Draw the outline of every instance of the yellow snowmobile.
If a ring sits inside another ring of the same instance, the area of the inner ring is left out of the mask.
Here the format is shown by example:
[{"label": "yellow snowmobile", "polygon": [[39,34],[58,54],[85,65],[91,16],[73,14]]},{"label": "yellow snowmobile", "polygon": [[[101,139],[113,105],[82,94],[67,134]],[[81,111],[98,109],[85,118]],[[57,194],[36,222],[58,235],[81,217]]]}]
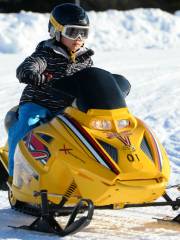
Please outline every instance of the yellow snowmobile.
[{"label": "yellow snowmobile", "polygon": [[[102,79],[96,76],[85,79],[79,83],[81,95],[76,100],[76,105],[66,108],[64,112],[56,116],[48,122],[40,124],[27,134],[18,144],[15,154],[15,162],[13,180],[12,184],[8,183],[9,189],[9,199],[11,207],[38,217],[30,226],[22,226],[18,228],[54,233],[63,236],[76,232],[89,224],[93,215],[94,208],[103,209],[119,209],[128,207],[159,206],[170,205],[176,211],[180,206],[180,199],[173,200],[166,194],[166,187],[168,183],[170,172],[169,160],[165,150],[153,132],[148,128],[144,122],[131,114],[126,106],[122,92],[118,89],[123,79],[119,75],[119,85],[109,77],[109,73],[102,70]],[[6,169],[4,176],[8,174],[8,146],[0,148],[1,169]],[[66,227],[62,228],[55,219],[55,216],[62,216],[71,215]],[[6,117],[6,123],[15,117],[16,109],[9,111]],[[154,201],[163,196],[166,201],[162,202]],[[180,213],[174,220],[180,223]],[[76,217],[84,213],[80,218]],[[107,84],[109,80],[111,87]]]}]

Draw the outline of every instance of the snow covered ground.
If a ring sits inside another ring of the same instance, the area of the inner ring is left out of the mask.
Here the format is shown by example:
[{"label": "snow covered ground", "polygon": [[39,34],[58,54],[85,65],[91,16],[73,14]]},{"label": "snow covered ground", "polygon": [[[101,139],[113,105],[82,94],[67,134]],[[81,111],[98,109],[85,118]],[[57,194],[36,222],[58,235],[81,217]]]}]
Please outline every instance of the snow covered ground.
[{"label": "snow covered ground", "polygon": [[[170,159],[171,167],[171,175],[170,184],[175,184],[180,183],[180,127],[179,123],[180,117],[180,61],[180,15],[178,11],[174,16],[160,10],[144,9],[123,12],[109,11],[100,13],[90,12],[89,14],[93,27],[90,37],[89,44],[96,52],[94,59],[95,66],[100,67],[115,73],[119,73],[128,78],[132,86],[131,94],[126,99],[131,112],[146,122],[154,131],[167,150]],[[19,98],[24,87],[24,84],[19,84],[15,76],[15,70],[18,65],[24,58],[28,54],[34,49],[39,40],[47,37],[46,29],[47,29],[48,14],[38,14],[21,12],[20,14],[0,14],[0,25],[1,29],[0,36],[0,74],[1,78],[0,83],[0,127],[1,131],[0,146],[6,141],[6,135],[3,125],[3,120],[7,110],[18,103]],[[91,224],[81,232],[64,239],[118,239],[122,240],[126,239],[149,240],[180,240],[180,226],[158,223],[152,217],[162,217],[168,215],[177,215],[168,207],[158,208],[126,209],[118,211],[95,211],[94,218]],[[7,225],[20,225],[32,222],[32,217],[21,214],[10,209],[7,198],[7,193],[0,191],[0,240],[9,239],[24,239],[28,240],[35,239],[59,239],[59,237],[36,233],[11,229]],[[173,197],[178,196],[172,189],[170,193]]]}]

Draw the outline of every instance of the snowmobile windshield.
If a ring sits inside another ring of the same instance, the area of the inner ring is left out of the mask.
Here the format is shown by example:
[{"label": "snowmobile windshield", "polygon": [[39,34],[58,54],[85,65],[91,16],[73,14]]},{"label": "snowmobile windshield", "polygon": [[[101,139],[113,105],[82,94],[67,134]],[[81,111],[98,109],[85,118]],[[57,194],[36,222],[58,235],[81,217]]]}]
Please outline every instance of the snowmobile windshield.
[{"label": "snowmobile windshield", "polygon": [[54,96],[56,94],[58,98],[64,94],[65,98],[67,99],[71,98],[72,102],[75,97],[76,99],[77,107],[82,111],[86,112],[90,109],[114,109],[126,107],[125,98],[129,94],[130,86],[129,81],[120,75],[114,74],[99,68],[91,67],[90,68],[86,68],[73,74],[69,76],[63,77],[59,80],[54,80],[51,82]]},{"label": "snowmobile windshield", "polygon": [[78,91],[77,101],[77,105],[80,110],[85,112],[89,109],[115,109],[119,108],[126,107],[126,105],[124,97],[120,87],[115,78],[111,73],[102,69],[91,67],[92,68],[87,68],[75,74],[76,76],[76,80],[79,88]]}]

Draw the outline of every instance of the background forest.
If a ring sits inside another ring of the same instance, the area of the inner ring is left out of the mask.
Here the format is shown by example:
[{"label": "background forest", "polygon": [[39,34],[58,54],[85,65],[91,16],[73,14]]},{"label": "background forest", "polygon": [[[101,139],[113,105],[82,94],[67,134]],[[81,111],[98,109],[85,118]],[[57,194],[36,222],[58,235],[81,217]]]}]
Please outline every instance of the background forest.
[{"label": "background forest", "polygon": [[72,1],[54,0],[0,0],[0,12],[18,12],[22,10],[28,11],[39,12],[50,12],[51,10],[55,5],[67,2],[75,3],[79,4],[79,2],[81,6],[87,10],[103,11],[108,9],[112,9],[125,10],[137,8],[159,8],[161,9],[172,13],[177,10],[180,10],[180,0],[76,0]]}]

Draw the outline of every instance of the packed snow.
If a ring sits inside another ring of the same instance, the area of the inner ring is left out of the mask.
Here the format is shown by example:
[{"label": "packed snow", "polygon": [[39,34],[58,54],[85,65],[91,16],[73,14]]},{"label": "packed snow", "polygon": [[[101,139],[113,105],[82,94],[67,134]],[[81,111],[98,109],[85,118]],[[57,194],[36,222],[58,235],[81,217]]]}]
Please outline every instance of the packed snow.
[{"label": "packed snow", "polygon": [[[95,50],[96,54],[93,58],[95,66],[100,67],[113,72],[121,74],[128,78],[132,86],[130,94],[126,99],[128,107],[132,113],[143,120],[152,128],[163,144],[167,152],[170,159],[171,171],[170,185],[180,183],[180,128],[179,124],[180,114],[180,83],[179,79],[180,75],[180,13],[179,11],[172,15],[157,9],[138,9],[129,11],[120,11],[112,10],[97,13],[92,11],[88,13],[91,21],[91,32],[87,45]],[[15,75],[15,71],[18,65],[22,62],[24,58],[34,50],[38,42],[48,38],[47,27],[49,14],[42,14],[22,11],[20,14],[0,14],[0,74],[1,78],[0,97],[1,102],[0,107],[1,112],[0,119],[0,126],[1,132],[0,147],[6,142],[7,135],[4,129],[3,121],[6,113],[12,106],[17,105],[24,85],[19,83]],[[72,236],[69,236],[64,239],[118,239],[122,240],[126,239],[151,240],[180,240],[180,226],[176,224],[169,224],[159,223],[152,217],[163,217],[167,215],[175,216],[178,213],[172,211],[170,207],[154,208],[140,208],[117,210],[95,211],[94,217],[91,224],[80,232]],[[15,239],[24,239],[28,240],[33,239],[60,239],[59,237],[38,233],[12,229],[7,226],[11,225],[16,226],[31,223],[33,218],[11,210],[7,198],[7,192],[0,191],[0,240]],[[170,196],[175,197],[179,195],[174,191],[170,189]]]}]

